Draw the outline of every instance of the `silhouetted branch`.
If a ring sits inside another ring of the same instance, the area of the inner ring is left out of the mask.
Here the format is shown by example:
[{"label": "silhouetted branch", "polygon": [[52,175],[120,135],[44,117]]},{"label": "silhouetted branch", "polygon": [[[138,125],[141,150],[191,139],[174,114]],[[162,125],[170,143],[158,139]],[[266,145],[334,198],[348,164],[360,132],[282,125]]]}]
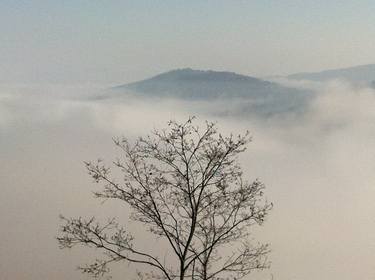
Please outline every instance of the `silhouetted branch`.
[{"label": "silhouetted branch", "polygon": [[[151,136],[137,139],[132,145],[126,138],[114,139],[114,143],[122,152],[123,157],[114,161],[112,167],[105,166],[101,160],[84,163],[95,182],[103,184],[102,190],[95,193],[96,198],[117,199],[126,203],[132,210],[130,218],[144,224],[152,234],[165,238],[178,263],[178,267],[171,268],[155,256],[138,250],[132,245],[133,237],[112,220],[101,226],[93,218],[88,220],[62,218],[66,224],[61,227],[61,235],[58,239],[61,248],[69,248],[79,244],[103,250],[105,258],[82,268],[82,271],[98,277],[108,272],[108,264],[123,261],[147,265],[159,272],[138,273],[140,279],[158,278],[163,279],[221,279],[222,275],[239,278],[244,276],[254,270],[263,269],[268,266],[266,256],[269,250],[267,245],[251,246],[247,241],[252,226],[262,224],[272,206],[263,197],[264,186],[259,180],[249,183],[242,179],[242,171],[238,161],[238,155],[246,150],[246,146],[251,140],[249,134],[224,136],[219,134],[215,124],[207,122],[203,130],[193,124],[195,118],[189,118],[185,123],[169,122],[166,130],[155,130]],[[234,246],[242,244],[234,254],[225,259],[221,250],[226,245]],[[110,171],[114,168],[123,173],[123,180],[117,181]]]}]

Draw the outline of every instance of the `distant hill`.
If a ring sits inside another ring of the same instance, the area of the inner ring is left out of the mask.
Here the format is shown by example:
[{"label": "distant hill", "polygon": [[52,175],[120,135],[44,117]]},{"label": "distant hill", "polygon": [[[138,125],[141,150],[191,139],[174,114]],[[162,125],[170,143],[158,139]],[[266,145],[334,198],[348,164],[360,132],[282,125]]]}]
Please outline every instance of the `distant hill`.
[{"label": "distant hill", "polygon": [[238,74],[231,72],[207,71],[188,69],[179,69],[160,74],[149,79],[114,87],[111,96],[129,96],[147,98],[168,98],[188,100],[232,100],[242,100],[240,108],[237,107],[236,110],[245,111],[250,111],[265,114],[271,114],[295,110],[302,107],[311,93],[307,91],[283,86],[273,82],[266,81],[256,78]]},{"label": "distant hill", "polygon": [[123,85],[116,87],[116,91],[131,91],[139,95],[151,97],[168,97],[192,99],[229,98],[243,97],[264,99],[274,95],[290,95],[292,91],[297,90],[284,87],[274,83],[243,75],[230,72],[207,71],[197,70],[188,68],[184,69],[173,70],[153,77],[148,79],[133,83]]},{"label": "distant hill", "polygon": [[313,95],[310,91],[283,86],[276,83],[230,72],[209,71],[195,70],[186,67],[185,69],[179,69],[160,74],[149,79],[119,86],[112,88],[107,97],[116,98],[138,98],[147,99],[151,98],[162,99],[176,99],[188,101],[204,101],[212,103],[214,101],[222,104],[218,107],[214,107],[218,114],[250,114],[254,113],[261,116],[290,112],[303,111],[309,100]]},{"label": "distant hill", "polygon": [[375,77],[375,64],[371,64],[367,65],[364,65],[346,68],[341,69],[337,69],[327,70],[319,72],[303,73],[299,73],[287,76],[292,79],[304,80],[321,81],[326,81],[338,79],[347,81],[355,84],[368,86],[374,85]]}]

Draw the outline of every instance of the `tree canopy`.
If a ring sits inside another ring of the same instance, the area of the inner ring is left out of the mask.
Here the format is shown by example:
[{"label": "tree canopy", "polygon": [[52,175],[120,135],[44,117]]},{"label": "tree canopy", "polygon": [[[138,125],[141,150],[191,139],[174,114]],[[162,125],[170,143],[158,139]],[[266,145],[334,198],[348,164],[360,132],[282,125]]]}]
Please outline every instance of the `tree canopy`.
[{"label": "tree canopy", "polygon": [[[156,130],[150,135],[131,142],[125,138],[114,139],[114,144],[121,150],[121,157],[115,160],[111,166],[106,166],[101,160],[85,163],[88,171],[95,181],[102,185],[102,189],[94,194],[97,198],[122,200],[133,210],[129,218],[143,224],[148,231],[157,237],[165,239],[167,243],[174,261],[165,260],[162,256],[138,249],[135,244],[135,239],[128,228],[121,225],[114,218],[101,225],[94,217],[88,219],[61,217],[63,221],[58,239],[61,248],[70,248],[77,245],[90,246],[101,250],[103,254],[94,262],[79,268],[84,272],[99,278],[109,271],[110,265],[123,261],[149,266],[137,275],[142,279],[200,279],[205,280],[238,279],[255,270],[266,269],[269,265],[267,258],[270,247],[266,244],[252,244],[249,240],[252,227],[263,223],[272,205],[263,196],[264,185],[258,180],[249,182],[243,178],[243,173],[237,156],[245,151],[247,145],[251,140],[248,132],[243,135],[232,135],[224,136],[219,133],[215,123],[206,122],[203,129],[196,125],[194,118],[190,118],[184,123],[170,121],[166,129]],[[120,180],[114,178],[113,169],[119,170],[124,177]]]}]

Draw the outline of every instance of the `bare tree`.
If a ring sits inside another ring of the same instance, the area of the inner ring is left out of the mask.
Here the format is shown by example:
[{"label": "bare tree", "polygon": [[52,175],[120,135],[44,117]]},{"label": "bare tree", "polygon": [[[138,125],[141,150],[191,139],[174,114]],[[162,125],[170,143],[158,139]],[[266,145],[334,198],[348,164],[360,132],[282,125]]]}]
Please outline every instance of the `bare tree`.
[{"label": "bare tree", "polygon": [[268,244],[250,244],[249,237],[251,226],[262,224],[272,205],[263,198],[264,185],[258,179],[250,183],[244,180],[237,156],[243,152],[251,139],[248,134],[235,136],[231,135],[225,137],[219,134],[215,124],[207,122],[203,130],[194,124],[194,118],[189,118],[186,124],[170,121],[166,130],[155,130],[151,136],[140,138],[131,145],[126,138],[114,140],[115,145],[122,150],[123,158],[115,160],[112,167],[121,171],[124,179],[118,182],[113,178],[110,167],[105,166],[100,159],[97,163],[85,162],[89,173],[97,183],[104,183],[101,191],[95,193],[97,198],[116,199],[126,202],[133,211],[130,218],[135,221],[143,223],[152,234],[165,239],[175,259],[175,263],[169,263],[160,256],[135,248],[133,236],[113,219],[101,226],[94,218],[86,220],[82,218],[65,218],[58,239],[61,248],[70,248],[76,245],[86,245],[102,250],[103,258],[79,269],[98,278],[110,270],[107,265],[121,261],[147,265],[151,268],[148,273],[139,273],[140,279],[200,279],[204,280],[235,279],[241,278],[254,270],[260,270],[268,267],[267,255],[269,251]]}]

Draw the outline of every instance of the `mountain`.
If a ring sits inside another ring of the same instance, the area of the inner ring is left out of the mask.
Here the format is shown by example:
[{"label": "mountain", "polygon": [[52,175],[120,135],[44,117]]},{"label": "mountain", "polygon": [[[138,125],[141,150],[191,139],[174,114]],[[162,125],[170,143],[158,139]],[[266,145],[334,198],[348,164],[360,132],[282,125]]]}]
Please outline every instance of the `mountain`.
[{"label": "mountain", "polygon": [[266,81],[260,79],[231,72],[222,72],[209,70],[205,71],[187,68],[169,71],[145,80],[119,86],[113,88],[112,96],[135,97],[139,98],[176,99],[181,99],[187,101],[211,101],[223,102],[227,106],[237,104],[233,107],[228,109],[227,111],[255,112],[259,114],[268,115],[284,112],[300,110],[311,96],[311,92],[304,90],[283,86],[274,82]]},{"label": "mountain", "polygon": [[190,99],[208,99],[221,97],[222,98],[250,97],[255,98],[267,98],[272,95],[276,94],[280,95],[288,93],[291,90],[274,83],[251,77],[230,72],[207,71],[197,70],[187,68],[170,71],[145,80],[116,87],[116,90],[131,91],[139,95],[151,97],[168,97]]},{"label": "mountain", "polygon": [[303,80],[322,81],[337,80],[335,79],[344,80],[355,84],[368,86],[374,85],[375,77],[375,64],[367,64],[369,65],[364,65],[346,68],[341,69],[337,69],[327,70],[319,72],[303,73],[299,73],[287,76],[288,78],[293,79]]},{"label": "mountain", "polygon": [[183,69],[173,70],[142,81],[124,85],[117,87],[119,89],[129,90],[135,92],[139,95],[149,96],[182,98],[187,99],[202,99],[219,97],[237,97],[249,93],[249,87],[252,89],[261,89],[270,86],[268,82],[262,81],[255,78],[245,76],[229,72],[204,71],[187,68]]}]

